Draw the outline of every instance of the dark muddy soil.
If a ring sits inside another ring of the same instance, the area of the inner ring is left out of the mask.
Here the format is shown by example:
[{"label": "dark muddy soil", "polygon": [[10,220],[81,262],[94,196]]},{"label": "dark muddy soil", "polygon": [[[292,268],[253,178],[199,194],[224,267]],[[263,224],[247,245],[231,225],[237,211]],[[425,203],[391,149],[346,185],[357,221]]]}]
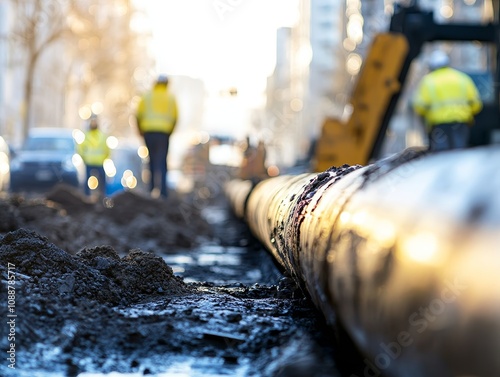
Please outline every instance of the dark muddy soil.
[{"label": "dark muddy soil", "polygon": [[77,192],[65,187],[58,187],[43,198],[6,197],[0,201],[0,269],[2,280],[0,287],[0,347],[4,356],[0,362],[0,376],[99,376],[114,372],[129,376],[151,375],[172,376],[350,376],[358,370],[360,363],[350,344],[335,342],[336,334],[325,326],[323,319],[303,292],[274,263],[269,255],[251,236],[245,224],[234,218],[220,191],[202,199],[193,194],[183,196],[173,193],[166,202],[126,191],[100,203],[90,203]]}]

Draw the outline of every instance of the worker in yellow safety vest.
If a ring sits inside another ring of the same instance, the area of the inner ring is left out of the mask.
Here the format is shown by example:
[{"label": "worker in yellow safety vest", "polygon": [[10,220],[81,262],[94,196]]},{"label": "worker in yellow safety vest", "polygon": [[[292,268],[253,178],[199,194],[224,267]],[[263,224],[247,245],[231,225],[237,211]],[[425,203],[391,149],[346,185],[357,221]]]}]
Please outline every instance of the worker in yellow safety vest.
[{"label": "worker in yellow safety vest", "polygon": [[[89,121],[89,128],[85,133],[85,138],[78,146],[78,152],[84,161],[86,169],[87,180],[84,186],[85,195],[90,196],[90,185],[93,189],[96,186],[103,197],[106,192],[106,176],[104,168],[104,162],[110,155],[110,150],[107,144],[107,135],[99,129],[99,126],[97,116],[92,115]],[[93,175],[97,180],[97,182],[92,183],[90,179]]]},{"label": "worker in yellow safety vest", "polygon": [[429,139],[429,150],[436,151],[460,148],[468,147],[470,128],[474,123],[474,116],[482,110],[482,102],[478,90],[471,78],[466,74],[450,67],[450,60],[448,55],[440,50],[435,50],[430,56],[428,61],[430,72],[423,77],[416,90],[412,105],[415,112],[423,118],[426,125]]},{"label": "worker in yellow safety vest", "polygon": [[167,186],[167,160],[170,136],[173,132],[177,123],[178,111],[176,99],[168,89],[169,79],[164,75],[160,75],[154,85],[151,91],[143,95],[138,105],[136,116],[138,129],[140,134],[143,138],[149,154],[150,182],[150,189],[153,194],[154,189],[159,189],[159,192],[162,197],[167,197],[168,193]]}]

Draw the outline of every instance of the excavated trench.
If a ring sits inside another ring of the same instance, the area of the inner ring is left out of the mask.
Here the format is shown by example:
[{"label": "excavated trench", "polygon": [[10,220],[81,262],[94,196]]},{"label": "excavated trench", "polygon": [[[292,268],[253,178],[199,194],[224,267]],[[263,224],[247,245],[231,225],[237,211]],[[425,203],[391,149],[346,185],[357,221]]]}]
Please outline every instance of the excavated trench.
[{"label": "excavated trench", "polygon": [[0,376],[101,376],[106,374],[133,376],[149,375],[168,376],[339,376],[363,375],[366,368],[353,347],[343,336],[327,327],[322,317],[305,294],[279,269],[270,256],[252,236],[244,223],[233,216],[221,191],[200,197],[196,192],[185,196],[173,194],[167,202],[128,192],[118,194],[103,203],[91,204],[70,188],[60,186],[43,197],[29,199],[19,196],[4,197],[0,202],[0,269],[2,280],[0,295],[0,346],[4,355],[0,364]]}]

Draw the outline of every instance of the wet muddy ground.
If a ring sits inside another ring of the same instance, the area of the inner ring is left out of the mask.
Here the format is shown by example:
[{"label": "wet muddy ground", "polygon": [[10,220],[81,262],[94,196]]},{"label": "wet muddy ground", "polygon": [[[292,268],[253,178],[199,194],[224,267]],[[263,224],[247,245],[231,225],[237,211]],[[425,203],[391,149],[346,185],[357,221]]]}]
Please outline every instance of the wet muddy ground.
[{"label": "wet muddy ground", "polygon": [[361,365],[359,357],[348,342],[335,340],[338,334],[325,325],[322,317],[306,296],[274,263],[270,256],[250,234],[246,225],[234,217],[220,191],[200,196],[200,192],[183,196],[173,193],[167,201],[149,198],[142,194],[123,192],[102,203],[91,204],[77,192],[60,186],[43,197],[28,199],[17,196],[0,199],[0,269],[2,280],[0,295],[0,346],[4,355],[0,364],[0,376],[137,376],[350,376],[360,371]]}]

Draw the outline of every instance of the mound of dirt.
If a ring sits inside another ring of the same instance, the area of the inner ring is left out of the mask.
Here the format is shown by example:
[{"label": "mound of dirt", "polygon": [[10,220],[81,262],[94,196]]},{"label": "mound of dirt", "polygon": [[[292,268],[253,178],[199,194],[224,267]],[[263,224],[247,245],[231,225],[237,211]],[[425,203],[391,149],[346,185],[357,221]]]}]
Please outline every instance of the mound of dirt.
[{"label": "mound of dirt", "polygon": [[93,205],[89,200],[81,191],[76,188],[67,185],[61,184],[56,186],[45,195],[46,199],[51,202],[57,203],[68,213],[72,215],[92,210]]},{"label": "mound of dirt", "polygon": [[108,246],[84,249],[75,256],[69,254],[48,241],[48,239],[34,232],[23,229],[8,233],[0,241],[0,265],[7,266],[9,263],[16,266],[16,272],[26,276],[25,289],[29,292],[39,293],[54,300],[61,299],[78,302],[83,298],[112,306],[120,304],[128,304],[139,301],[149,295],[177,295],[186,293],[188,289],[179,277],[174,276],[172,269],[159,256],[139,250],[133,250],[125,257],[121,258],[112,247]]},{"label": "mound of dirt", "polygon": [[112,247],[107,246],[85,249],[77,254],[77,257],[88,265],[96,269],[103,275],[118,285],[123,292],[122,294],[132,294],[132,299],[135,300],[142,295],[159,294],[167,293],[170,294],[182,294],[186,293],[187,289],[182,279],[174,275],[171,267],[166,264],[162,258],[151,253],[142,251],[138,249],[131,250],[128,255],[120,259],[120,257]]},{"label": "mound of dirt", "polygon": [[17,229],[19,225],[18,217],[15,211],[15,207],[11,204],[7,202],[0,201],[0,232],[8,232]]},{"label": "mound of dirt", "polygon": [[13,196],[0,202],[0,234],[22,228],[33,230],[42,235],[62,249],[73,255],[84,248],[90,248],[105,245],[112,245],[119,255],[126,255],[130,250],[139,248],[143,250],[158,253],[166,253],[177,248],[191,248],[212,237],[212,228],[201,214],[201,210],[194,203],[193,198],[174,193],[166,200],[155,199],[139,193],[121,192],[101,202],[92,203],[76,189],[59,184],[43,198],[29,199],[18,196]]}]

